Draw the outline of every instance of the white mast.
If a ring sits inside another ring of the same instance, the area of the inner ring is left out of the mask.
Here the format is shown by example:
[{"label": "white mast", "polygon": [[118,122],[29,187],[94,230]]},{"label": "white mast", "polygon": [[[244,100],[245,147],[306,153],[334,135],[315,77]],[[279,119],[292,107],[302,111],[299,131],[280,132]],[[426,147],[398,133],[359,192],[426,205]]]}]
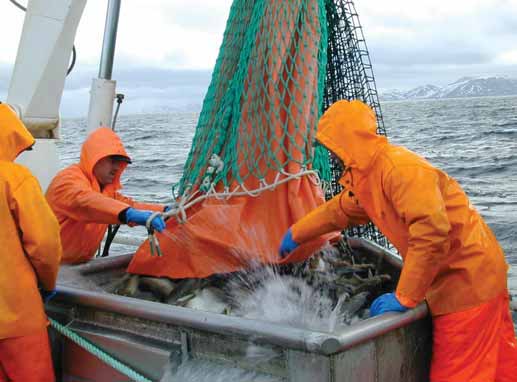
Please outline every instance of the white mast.
[{"label": "white mast", "polygon": [[15,107],[25,124],[37,140],[34,150],[21,155],[19,161],[29,167],[38,178],[44,191],[59,167],[59,160],[54,142],[59,137],[59,109],[66,75],[77,27],[87,0],[30,0],[28,4],[14,68],[7,97],[7,102]]}]

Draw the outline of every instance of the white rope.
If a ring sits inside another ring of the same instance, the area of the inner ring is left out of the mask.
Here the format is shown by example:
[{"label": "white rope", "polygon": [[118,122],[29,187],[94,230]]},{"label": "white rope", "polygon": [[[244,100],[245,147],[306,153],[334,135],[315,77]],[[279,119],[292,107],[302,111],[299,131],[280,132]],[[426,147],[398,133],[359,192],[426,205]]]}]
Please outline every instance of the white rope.
[{"label": "white rope", "polygon": [[[281,170],[275,177],[274,181],[270,184],[263,178],[259,180],[260,187],[249,191],[243,184],[237,185],[232,192],[226,186],[223,192],[217,192],[215,188],[215,183],[211,183],[206,193],[198,197],[194,198],[199,192],[197,189],[192,195],[186,196],[187,189],[178,203],[173,204],[167,212],[161,214],[163,218],[169,218],[174,216],[180,222],[185,222],[187,218],[186,210],[196,204],[208,198],[212,197],[221,200],[227,200],[232,197],[243,196],[258,197],[262,192],[275,189],[278,186],[291,180],[300,178],[307,175],[311,181],[317,186],[321,186],[321,181],[316,171],[312,170],[303,170],[296,174],[292,174]],[[280,180],[281,175],[286,176]],[[149,224],[152,219],[150,217]]]},{"label": "white rope", "polygon": [[[236,186],[233,191],[229,191],[229,187],[225,187],[223,192],[216,192],[214,181],[209,185],[207,193],[195,198],[199,191],[197,190],[187,197],[190,186],[186,189],[179,201],[169,206],[171,208],[166,212],[155,212],[149,216],[146,222],[146,226],[148,233],[148,238],[151,256],[157,255],[162,256],[160,245],[152,227],[152,220],[159,215],[166,219],[174,216],[179,223],[185,222],[187,218],[186,210],[196,204],[208,198],[213,197],[219,200],[227,200],[232,197],[243,196],[258,197],[262,192],[275,189],[278,186],[291,180],[300,178],[307,175],[315,185],[320,186],[321,182],[317,172],[313,170],[303,170],[295,174],[291,174],[281,170],[275,177],[274,181],[270,184],[263,178],[259,180],[260,187],[253,190],[249,190],[242,184]],[[161,233],[165,233],[167,237],[172,238],[165,230]],[[285,176],[285,179],[280,179],[281,174]]]}]

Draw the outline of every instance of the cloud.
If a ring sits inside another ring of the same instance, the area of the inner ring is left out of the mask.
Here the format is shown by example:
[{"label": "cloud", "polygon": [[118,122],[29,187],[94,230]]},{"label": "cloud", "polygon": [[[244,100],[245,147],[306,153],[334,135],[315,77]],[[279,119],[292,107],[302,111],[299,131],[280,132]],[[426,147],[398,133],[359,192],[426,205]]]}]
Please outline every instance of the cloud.
[{"label": "cloud", "polygon": [[499,61],[506,63],[504,64],[513,65],[517,65],[517,50],[510,50],[503,52],[499,55],[498,60]]},{"label": "cloud", "polygon": [[[514,75],[517,71],[515,67],[514,29],[517,24],[517,0],[454,0],[444,4],[435,0],[369,0],[355,2],[371,57],[378,85],[382,88],[401,88],[415,86],[428,82],[440,85],[466,75]],[[232,1],[228,0],[152,0],[133,0],[122,3],[121,8],[113,76],[119,82],[119,88],[144,91],[151,88],[172,89],[165,94],[147,94],[154,100],[176,96],[173,89],[182,88],[181,81],[193,81],[191,85],[194,89],[208,86],[210,72],[215,64]],[[91,81],[97,74],[102,42],[107,2],[90,0],[86,5],[78,30],[75,42],[78,54],[77,68],[67,79],[66,92],[89,88]],[[4,37],[0,54],[0,91],[5,88],[16,55],[17,37],[21,32],[24,14],[7,1],[0,1],[0,32]],[[187,73],[205,73],[201,80]],[[147,108],[142,101],[141,109]]]},{"label": "cloud", "polygon": [[[116,51],[116,62],[131,66],[139,66],[184,69],[210,69],[214,65],[224,30],[225,23],[231,2],[227,0],[223,1],[199,0],[188,1],[184,0],[155,0],[151,2],[144,0],[130,0],[121,4]],[[89,63],[98,62],[101,49],[104,26],[104,17],[98,17],[105,14],[106,2],[88,1],[77,33],[76,44],[80,53],[80,60]]]},{"label": "cloud", "polygon": [[169,0],[160,2],[162,6],[160,13],[164,23],[173,23],[185,29],[201,31],[212,33],[221,34],[224,30],[225,22],[228,17],[230,8],[232,1],[228,0],[209,1],[203,0],[176,0],[172,2]]},{"label": "cloud", "polygon": [[0,64],[13,63],[15,61],[19,37],[21,33],[24,19],[24,13],[15,7],[10,3],[6,1],[0,1],[0,35],[3,36],[0,51]]},{"label": "cloud", "polygon": [[[123,93],[125,97],[120,109],[119,115],[160,113],[177,112],[199,112],[206,92],[206,87],[187,86],[189,87],[168,87],[164,88],[146,87],[122,87],[118,88],[118,92]],[[89,88],[78,88],[80,89],[65,90],[61,104],[61,116],[67,118],[83,117],[87,116],[89,101]]]},{"label": "cloud", "polygon": [[[153,68],[141,68],[133,70],[119,70],[113,73],[117,83],[117,92],[126,95],[121,108],[120,114],[150,113],[178,111],[199,112],[211,78],[211,71],[168,70]],[[67,80],[61,106],[63,117],[77,117],[87,115],[89,100],[89,90],[91,82],[91,75],[79,72],[71,75],[73,80]]]},{"label": "cloud", "polygon": [[[469,44],[458,44],[457,41],[447,41],[437,42],[434,40],[422,40],[420,44],[415,44],[411,41],[401,39],[388,41],[381,43],[377,41],[369,45],[370,54],[375,60],[383,65],[387,65],[403,67],[410,67],[416,65],[436,66],[437,65],[464,65],[483,64],[490,63],[493,58],[492,54],[482,51]],[[441,53],[437,54],[435,50],[429,48],[434,45],[441,47]]]},{"label": "cloud", "polygon": [[[159,88],[190,85],[195,86],[202,84],[205,85],[210,79],[211,75],[211,71],[207,70],[189,70],[167,69],[151,67],[134,67],[116,66],[113,71],[113,77],[117,82],[117,86],[142,87],[151,86]],[[75,68],[66,79],[65,88],[70,89],[89,87],[93,78],[97,76],[97,70],[93,68],[89,70],[82,70],[82,68]]]},{"label": "cloud", "polygon": [[[172,2],[168,0],[132,0],[121,4],[116,51],[116,59],[128,64],[172,68],[209,69],[214,65],[223,33],[231,2],[230,0],[191,0],[176,0]],[[78,53],[78,65],[98,65],[102,45],[107,2],[91,0],[86,3],[77,31],[75,42]],[[0,54],[0,63],[11,63],[15,61],[17,47],[25,14],[6,0],[0,2],[0,32],[4,37]]]},{"label": "cloud", "polygon": [[[128,114],[179,111],[198,112],[201,108],[202,102],[211,79],[211,71],[205,70],[175,70],[155,68],[151,68],[130,69],[116,68],[113,73],[117,83],[117,93],[125,94],[125,99],[121,107],[121,115]],[[63,117],[82,117],[87,115],[90,96],[89,92],[92,80],[97,75],[97,71],[94,67],[87,70],[76,68],[66,79],[60,110]],[[0,101],[5,101],[12,67],[0,64]]]},{"label": "cloud", "polygon": [[355,2],[371,57],[378,86],[382,88],[406,88],[427,83],[443,85],[465,75],[515,75],[517,71],[511,65],[513,55],[508,51],[514,47],[515,35],[514,29],[517,24],[517,2],[510,0],[457,0],[448,2],[446,7],[443,3],[432,0],[394,0],[389,2],[378,0]]},{"label": "cloud", "polygon": [[436,66],[420,65],[407,66],[401,67],[397,66],[375,65],[374,72],[378,89],[382,91],[393,89],[407,90],[422,85],[429,84],[443,86],[453,82],[464,76],[474,77],[483,76],[481,77],[501,76],[517,78],[517,67],[514,65],[465,65],[461,66],[451,65]]},{"label": "cloud", "polygon": [[505,53],[514,47],[513,21],[517,16],[517,6],[502,6],[504,1],[482,0],[469,2],[455,1],[444,7],[442,3],[427,0],[416,2],[407,1],[383,2],[376,0],[366,2],[357,2],[359,16],[363,26],[365,37],[370,53],[378,87],[383,89],[396,88],[405,89],[424,84],[444,85],[464,76],[477,76],[500,75],[517,76],[517,69],[511,65],[512,53]]},{"label": "cloud", "polygon": [[12,67],[5,64],[0,63],[0,91],[5,90],[3,91],[7,91],[9,85],[9,81],[10,81]]}]

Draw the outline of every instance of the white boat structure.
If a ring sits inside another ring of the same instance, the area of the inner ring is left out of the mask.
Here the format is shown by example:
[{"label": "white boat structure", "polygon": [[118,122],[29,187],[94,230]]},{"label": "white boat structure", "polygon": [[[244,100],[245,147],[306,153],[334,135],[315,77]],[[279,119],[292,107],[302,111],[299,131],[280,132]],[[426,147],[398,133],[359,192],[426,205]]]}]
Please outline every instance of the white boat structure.
[{"label": "white boat structure", "polygon": [[[318,381],[323,382],[420,382],[427,381],[431,350],[431,328],[426,305],[421,305],[403,314],[392,313],[361,321],[343,330],[323,332],[294,328],[274,323],[229,316],[125,297],[77,286],[72,280],[61,278],[58,284],[58,297],[47,307],[49,316],[134,370],[145,380],[159,381],[166,365],[199,360],[209,361],[219,365],[253,371],[258,376],[267,376],[279,381],[300,382]],[[37,141],[34,151],[23,154],[20,161],[31,169],[45,189],[60,166],[55,143],[60,134],[59,107],[76,30],[87,0],[29,0],[7,102],[14,106]],[[113,107],[116,96],[116,83],[111,77],[115,47],[120,0],[109,0],[99,78],[93,79],[88,119],[88,129],[112,125]],[[68,338],[54,332],[52,337],[56,368],[63,381],[81,380],[98,381],[125,380],[119,372]],[[132,255],[93,259],[90,263],[74,267],[78,275],[93,284],[122,275]],[[396,278],[401,267],[401,257],[367,240],[350,238],[351,247],[379,264]],[[250,344],[266,351],[274,351],[275,357],[260,363],[254,363],[246,356]]]}]

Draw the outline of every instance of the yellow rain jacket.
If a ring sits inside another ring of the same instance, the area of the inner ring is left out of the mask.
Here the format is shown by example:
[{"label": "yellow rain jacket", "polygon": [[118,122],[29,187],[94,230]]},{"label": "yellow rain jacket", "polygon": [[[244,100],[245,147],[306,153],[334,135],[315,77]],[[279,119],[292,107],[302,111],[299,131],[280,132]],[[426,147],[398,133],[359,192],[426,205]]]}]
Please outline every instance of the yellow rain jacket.
[{"label": "yellow rain jacket", "polygon": [[61,248],[58,223],[47,203],[37,180],[27,168],[13,162],[19,154],[34,144],[34,139],[14,113],[6,104],[0,104],[0,246],[0,339],[30,335],[45,329],[47,321],[38,287],[39,283],[44,290],[54,290],[61,254]]},{"label": "yellow rain jacket", "polygon": [[386,138],[376,134],[376,119],[373,111],[360,101],[339,101],[329,108],[319,122],[317,139],[343,161],[347,168],[339,182],[345,187],[340,194],[311,212],[292,227],[293,239],[300,244],[323,233],[365,223],[371,220],[399,251],[405,261],[396,291],[397,297],[404,306],[412,307],[426,299],[433,315],[439,315],[468,309],[494,298],[506,290],[506,274],[508,267],[505,261],[504,254],[493,233],[483,220],[457,182],[416,154],[402,147],[391,145]]},{"label": "yellow rain jacket", "polygon": [[164,206],[152,204],[138,203],[118,192],[121,188],[120,179],[122,173],[127,166],[127,162],[122,163],[112,184],[108,185],[102,189],[93,173],[94,166],[102,158],[113,155],[121,155],[129,158],[118,135],[109,128],[101,127],[92,132],[82,145],[80,162],[70,166],[59,172],[52,181],[47,190],[46,197],[61,226],[61,239],[63,246],[63,263],[76,263],[85,262],[91,259],[99,247],[109,224],[120,224],[118,217],[119,213],[129,207],[146,210],[163,211]]}]

